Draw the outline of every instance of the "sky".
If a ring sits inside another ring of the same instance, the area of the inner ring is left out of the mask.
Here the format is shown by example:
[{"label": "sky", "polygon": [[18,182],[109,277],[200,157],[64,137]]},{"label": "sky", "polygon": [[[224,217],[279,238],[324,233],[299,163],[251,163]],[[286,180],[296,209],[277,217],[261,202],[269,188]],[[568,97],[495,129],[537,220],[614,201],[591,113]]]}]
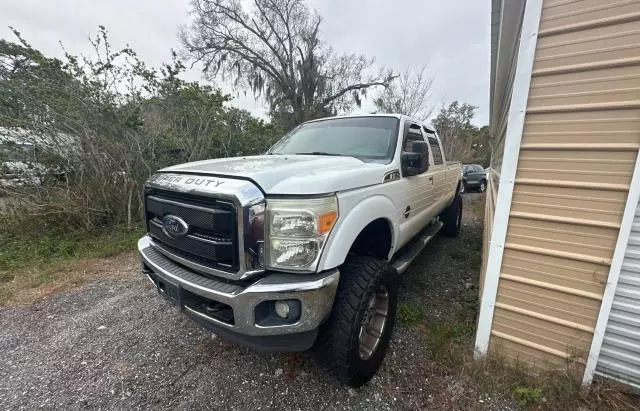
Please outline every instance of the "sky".
[{"label": "sky", "polygon": [[[437,112],[442,105],[456,100],[478,106],[473,123],[479,126],[488,124],[489,106],[490,37],[490,0],[308,0],[323,18],[322,37],[336,52],[365,54],[376,58],[376,64],[390,67],[398,71],[406,67],[427,65],[428,72],[434,79],[431,101]],[[96,33],[99,24],[107,27],[113,48],[119,48],[129,44],[148,65],[158,67],[163,61],[169,61],[171,49],[180,49],[177,33],[179,27],[190,22],[188,0],[3,0],[0,4],[0,38],[15,39],[8,26],[16,28],[31,45],[49,56],[62,57],[60,41],[71,54],[89,53],[88,35]],[[216,84],[236,96],[233,103],[259,116],[266,117],[266,105],[250,93],[234,92],[227,84]],[[372,102],[366,101],[354,113],[367,113],[373,110]],[[189,80],[201,80],[201,73],[195,68],[186,75]]]}]

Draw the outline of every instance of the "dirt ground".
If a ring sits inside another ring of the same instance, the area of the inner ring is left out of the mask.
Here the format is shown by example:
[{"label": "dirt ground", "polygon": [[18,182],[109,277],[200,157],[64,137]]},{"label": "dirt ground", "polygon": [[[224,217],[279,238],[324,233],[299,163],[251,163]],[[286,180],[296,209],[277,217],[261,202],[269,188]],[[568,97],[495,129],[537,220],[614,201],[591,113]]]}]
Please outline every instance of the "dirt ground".
[{"label": "dirt ground", "polygon": [[[227,343],[199,327],[167,304],[139,272],[137,256],[133,255],[103,261],[111,273],[76,289],[53,294],[30,305],[0,309],[0,409],[75,409],[86,408],[109,409],[373,409],[518,409],[510,398],[493,398],[475,391],[456,375],[450,375],[429,353],[424,334],[417,326],[399,322],[382,369],[370,383],[358,390],[339,385],[308,353],[296,354],[259,353]],[[401,302],[418,302],[424,315],[419,322],[442,321],[452,314],[451,304],[476,284],[479,269],[477,255],[481,246],[482,222],[471,210],[470,203],[481,200],[479,194],[468,193],[464,197],[463,233],[456,239],[437,237],[401,278]]]}]

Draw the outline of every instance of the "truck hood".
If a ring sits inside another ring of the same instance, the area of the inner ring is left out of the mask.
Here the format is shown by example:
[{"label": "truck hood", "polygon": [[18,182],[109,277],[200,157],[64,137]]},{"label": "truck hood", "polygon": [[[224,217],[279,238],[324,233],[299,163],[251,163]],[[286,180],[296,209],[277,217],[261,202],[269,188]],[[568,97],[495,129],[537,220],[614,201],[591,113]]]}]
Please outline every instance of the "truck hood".
[{"label": "truck hood", "polygon": [[252,180],[257,184],[268,194],[321,194],[346,190],[381,183],[389,166],[375,163],[368,163],[352,157],[341,157],[310,155],[265,155],[259,156],[227,158],[186,163],[166,168],[160,172],[180,172],[203,175],[239,177]]}]

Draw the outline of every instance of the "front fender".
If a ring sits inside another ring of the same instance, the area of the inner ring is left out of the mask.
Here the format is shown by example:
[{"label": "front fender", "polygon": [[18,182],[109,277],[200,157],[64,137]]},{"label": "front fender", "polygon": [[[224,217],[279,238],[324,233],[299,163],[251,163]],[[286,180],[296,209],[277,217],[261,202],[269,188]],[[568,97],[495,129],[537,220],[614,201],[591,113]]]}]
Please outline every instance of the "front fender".
[{"label": "front fender", "polygon": [[[337,267],[343,264],[351,247],[360,233],[368,224],[377,219],[383,219],[387,221],[391,230],[391,248],[389,258],[394,252],[396,243],[398,236],[398,227],[392,222],[395,220],[396,208],[391,200],[387,197],[383,195],[376,195],[362,200],[351,207],[347,198],[341,206],[341,215],[338,222],[332,231],[326,244],[318,267],[318,271],[322,271]],[[346,214],[342,215],[343,209]]]}]

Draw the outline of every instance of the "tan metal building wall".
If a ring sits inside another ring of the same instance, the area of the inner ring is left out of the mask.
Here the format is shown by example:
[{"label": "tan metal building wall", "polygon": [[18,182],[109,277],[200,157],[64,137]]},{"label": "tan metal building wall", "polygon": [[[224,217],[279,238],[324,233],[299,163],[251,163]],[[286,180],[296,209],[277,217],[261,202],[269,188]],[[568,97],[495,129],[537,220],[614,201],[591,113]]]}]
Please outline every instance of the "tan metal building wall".
[{"label": "tan metal building wall", "polygon": [[[562,0],[543,0],[542,10],[512,200],[489,341],[489,349],[507,357],[543,366],[564,365],[568,359],[584,360],[589,350],[618,233],[640,142],[640,1]],[[487,223],[490,230],[493,221],[490,217]],[[489,214],[492,199],[487,202]]]}]

